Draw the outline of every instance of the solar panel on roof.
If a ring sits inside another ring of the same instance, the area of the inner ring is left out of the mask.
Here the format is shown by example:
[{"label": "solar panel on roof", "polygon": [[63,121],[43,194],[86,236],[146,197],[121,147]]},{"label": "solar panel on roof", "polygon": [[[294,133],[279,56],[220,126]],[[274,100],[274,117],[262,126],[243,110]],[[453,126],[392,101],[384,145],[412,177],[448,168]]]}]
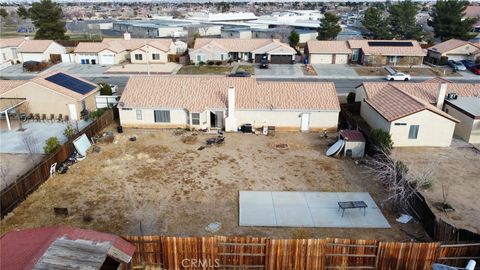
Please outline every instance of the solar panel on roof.
[{"label": "solar panel on roof", "polygon": [[46,78],[44,79],[46,80],[78,93],[84,95],[96,88],[96,86],[85,82],[76,78],[63,73],[58,73],[53,75]]},{"label": "solar panel on roof", "polygon": [[388,47],[386,46],[395,47],[413,47],[413,43],[411,42],[401,42],[383,41],[369,41],[368,44],[369,46],[374,47]]}]

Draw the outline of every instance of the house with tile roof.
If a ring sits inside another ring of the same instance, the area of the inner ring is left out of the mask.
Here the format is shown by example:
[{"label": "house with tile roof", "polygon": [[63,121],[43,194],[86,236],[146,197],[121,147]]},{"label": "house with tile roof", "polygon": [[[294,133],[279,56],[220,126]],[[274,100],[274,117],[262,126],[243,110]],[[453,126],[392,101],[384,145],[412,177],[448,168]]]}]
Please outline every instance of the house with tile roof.
[{"label": "house with tile roof", "polygon": [[52,55],[56,55],[61,58],[61,55],[66,53],[66,48],[63,46],[52,40],[26,40],[18,47],[17,51],[20,61],[24,62],[31,61],[36,61],[40,62],[45,61],[50,61],[52,56]]},{"label": "house with tile roof", "polygon": [[96,105],[95,96],[99,93],[99,89],[98,85],[74,76],[61,72],[53,72],[27,80],[20,81],[14,80],[0,80],[0,100],[2,104],[6,104],[10,101],[15,100],[19,102],[3,108],[2,112],[10,110],[20,105],[24,106],[23,111],[29,113],[42,115],[45,114],[48,118],[52,113],[57,119],[59,114],[63,116],[69,116],[70,120],[77,120],[82,118],[82,113],[96,110]]},{"label": "house with tile roof", "polygon": [[18,47],[25,42],[25,38],[4,38],[0,39],[0,66],[4,63],[9,62],[10,64],[14,64],[19,60],[18,51]]},{"label": "house with tile roof", "polygon": [[135,251],[135,246],[118,236],[110,234],[60,225],[56,226],[11,231],[4,234],[0,237],[0,268],[12,270],[37,269],[130,269],[132,257]]},{"label": "house with tile roof", "polygon": [[305,54],[308,58],[309,64],[345,64],[350,62],[357,63],[368,66],[378,66],[389,65],[398,66],[421,65],[423,62],[423,58],[426,54],[417,41],[413,40],[348,40],[346,41],[308,41],[305,50]]},{"label": "house with tile roof", "polygon": [[195,40],[194,47],[189,50],[190,61],[196,64],[202,62],[206,63],[209,61],[239,61],[259,63],[263,55],[267,55],[269,62],[273,64],[291,64],[295,59],[296,51],[288,45],[280,42],[279,40],[273,39],[252,39],[246,40],[226,38],[199,38]]},{"label": "house with tile roof", "polygon": [[[472,138],[478,136],[480,132],[480,124],[471,124],[476,120],[474,111],[472,123],[464,119],[450,109],[450,104],[455,102],[459,97],[477,100],[480,95],[480,84],[454,83],[441,79],[434,79],[419,83],[365,82],[357,87],[355,101],[361,102],[360,114],[372,128],[378,128],[389,132],[394,143],[394,147],[422,146],[439,147],[449,147],[454,134],[461,136],[460,130],[469,129],[469,134],[474,134]],[[472,109],[474,104],[469,102],[465,106]],[[471,141],[469,136],[466,140]]]},{"label": "house with tile roof", "polygon": [[121,63],[130,60],[131,63],[147,63],[147,54],[149,63],[167,63],[170,55],[180,55],[187,51],[187,46],[185,42],[168,39],[131,39],[129,34],[125,33],[123,39],[113,39],[111,38],[105,39],[101,42],[80,42],[74,50],[75,58],[75,62],[81,64],[91,64],[112,65]]},{"label": "house with tile roof", "polygon": [[469,60],[476,61],[480,59],[480,43],[474,43],[466,41],[455,39],[451,39],[435,45],[429,48],[428,49],[428,56],[431,61],[436,63],[440,63],[442,57],[446,59],[442,61],[452,60],[456,61],[465,60]]},{"label": "house with tile roof", "polygon": [[244,124],[252,124],[255,129],[265,126],[274,126],[279,130],[309,131],[336,130],[340,108],[334,84],[325,82],[294,82],[258,81],[254,78],[249,78],[181,76],[131,76],[128,82],[118,105],[121,125],[127,127],[158,128],[172,128],[223,129],[227,131],[236,131]]}]

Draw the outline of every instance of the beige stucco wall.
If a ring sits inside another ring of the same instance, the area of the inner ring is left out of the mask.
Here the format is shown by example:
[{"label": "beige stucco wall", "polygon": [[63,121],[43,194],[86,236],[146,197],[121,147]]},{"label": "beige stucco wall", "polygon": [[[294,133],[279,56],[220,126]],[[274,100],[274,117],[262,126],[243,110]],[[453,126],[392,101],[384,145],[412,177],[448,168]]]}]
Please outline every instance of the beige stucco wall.
[{"label": "beige stucco wall", "polygon": [[95,61],[98,65],[99,61],[97,53],[75,53],[75,63],[81,64],[81,60],[84,59],[89,59],[91,64],[92,59],[93,60],[95,60]]},{"label": "beige stucco wall", "polygon": [[[14,89],[2,95],[1,97],[10,98],[26,98],[27,102],[28,112],[31,113],[47,114],[47,117],[54,113],[56,118],[59,114],[68,115],[72,118],[67,104],[75,104],[77,111],[77,119],[80,119],[80,113],[83,108],[82,102],[74,100],[74,99],[45,87],[32,82],[29,82]],[[85,100],[87,110],[91,111],[95,110],[95,95],[97,91],[93,91]]]},{"label": "beige stucco wall", "polygon": [[480,143],[480,119],[474,119],[464,114],[448,104],[444,104],[444,110],[447,111],[448,109],[448,114],[452,116],[460,121],[455,127],[454,134],[467,142],[472,143]]},{"label": "beige stucco wall", "polygon": [[310,113],[309,124],[310,130],[320,130],[325,129],[332,130],[337,128],[339,111],[318,111],[314,112],[308,111],[287,111],[255,110],[236,110],[236,120],[238,126],[248,123],[252,124],[255,129],[264,126],[274,126],[279,128],[283,128],[291,130],[296,130],[300,131],[301,121],[301,113]]},{"label": "beige stucco wall", "polygon": [[154,118],[154,109],[138,109],[142,111],[142,119],[137,121],[136,114],[136,109],[130,109],[120,108],[119,111],[120,121],[121,125],[126,127],[147,128],[175,128],[179,127],[183,128],[187,127],[187,112],[183,109],[163,109],[159,108],[158,110],[170,110],[170,123],[155,123]]},{"label": "beige stucco wall", "polygon": [[[236,110],[237,126],[248,123],[252,124],[257,128],[266,125],[271,125],[290,130],[300,130],[301,118],[301,113],[310,113],[310,130],[314,131],[326,129],[331,130],[336,130],[338,122],[339,111],[306,112],[296,111],[280,111],[242,110]],[[154,109],[142,109],[142,120],[136,120],[136,109],[129,110],[125,109],[119,109],[121,125],[127,127],[139,127],[166,128],[185,127],[190,126],[194,128],[207,128],[211,126],[210,120],[210,109],[200,113],[200,125],[191,125],[191,118],[188,112],[182,109],[170,110],[171,123],[154,123]],[[226,109],[212,109],[211,111],[224,111],[223,116],[227,117]]]},{"label": "beige stucco wall", "polygon": [[17,52],[16,55],[14,55],[17,49],[16,47],[6,47],[0,49],[0,62],[9,61],[17,61],[19,56]]},{"label": "beige stucco wall", "polygon": [[470,55],[479,50],[478,49],[478,48],[469,44],[467,44],[454,49],[449,51],[441,55],[447,56],[450,55]]},{"label": "beige stucco wall", "polygon": [[370,105],[363,101],[362,100],[360,112],[361,117],[365,120],[372,129],[381,129],[387,132],[391,131],[390,130],[390,123],[373,109]]},{"label": "beige stucco wall", "polygon": [[[446,147],[450,146],[455,126],[455,122],[428,110],[424,110],[391,122],[389,122],[379,114],[370,106],[364,102],[362,104],[360,114],[372,128],[378,128],[383,130],[389,132],[395,147],[420,146]],[[411,125],[419,125],[419,130],[417,139],[408,139],[409,131]],[[395,123],[401,123],[406,125],[395,125]]]},{"label": "beige stucco wall", "polygon": [[[455,122],[428,110],[424,110],[417,113],[399,119],[392,122],[390,129],[390,133],[395,147],[412,146],[423,146],[446,147],[450,146],[455,127]],[[411,125],[419,125],[419,130],[417,139],[408,139],[409,129]],[[395,125],[395,123],[406,123],[406,125]]]},{"label": "beige stucco wall", "polygon": [[[165,52],[150,46],[148,49],[148,59],[149,63],[167,63],[168,61],[168,54]],[[146,52],[143,50],[137,49],[132,51],[131,50],[130,55],[131,63],[143,63],[147,63],[147,61]],[[141,54],[142,56],[142,60],[135,60],[135,54]],[[152,54],[159,54],[160,57],[159,60],[154,60]],[[145,49],[145,46],[142,48]]]},{"label": "beige stucco wall", "polygon": [[[229,59],[228,54],[223,52],[215,53],[216,52],[208,53],[203,51],[199,51],[197,52],[191,52],[189,53],[190,57],[190,59],[193,63],[197,64],[200,62],[214,61],[225,61]],[[201,61],[198,61],[197,59],[197,55],[200,55],[201,57]],[[224,56],[223,60],[222,59],[222,53]]]}]

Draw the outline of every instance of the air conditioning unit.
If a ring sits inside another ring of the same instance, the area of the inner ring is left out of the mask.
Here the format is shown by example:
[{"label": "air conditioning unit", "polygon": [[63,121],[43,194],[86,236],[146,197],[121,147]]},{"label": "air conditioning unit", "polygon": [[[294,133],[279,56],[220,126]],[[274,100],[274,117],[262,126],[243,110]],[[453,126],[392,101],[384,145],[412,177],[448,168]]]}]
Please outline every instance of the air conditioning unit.
[{"label": "air conditioning unit", "polygon": [[457,95],[456,93],[448,93],[447,95],[447,99],[450,100],[456,100],[458,96]]}]

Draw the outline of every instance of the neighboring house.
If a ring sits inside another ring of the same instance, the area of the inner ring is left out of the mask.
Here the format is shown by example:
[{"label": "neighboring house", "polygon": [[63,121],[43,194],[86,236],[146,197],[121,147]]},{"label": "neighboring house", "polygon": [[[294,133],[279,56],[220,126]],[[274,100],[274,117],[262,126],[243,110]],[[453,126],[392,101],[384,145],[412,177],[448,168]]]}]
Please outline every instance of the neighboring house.
[{"label": "neighboring house", "polygon": [[104,39],[101,43],[89,42],[80,42],[74,51],[75,55],[75,62],[81,64],[93,64],[112,65],[121,63],[129,60],[133,63],[146,63],[147,61],[145,55],[148,47],[149,57],[149,62],[154,63],[164,63],[168,62],[168,55],[179,55],[184,53],[187,49],[186,43],[179,41],[174,41],[170,39],[131,39],[129,33],[124,33],[124,39]]},{"label": "neighboring house", "polygon": [[126,60],[127,51],[123,47],[119,46],[113,46],[106,43],[84,42],[80,42],[77,46],[74,51],[75,57],[75,62],[79,64],[92,64],[111,65],[118,64]]},{"label": "neighboring house", "polygon": [[40,62],[45,61],[50,61],[52,56],[52,55],[56,55],[60,59],[61,55],[66,53],[66,48],[52,40],[26,40],[18,47],[17,51],[20,61],[24,62],[29,61],[36,61]]},{"label": "neighboring house", "polygon": [[428,57],[434,59],[435,62],[439,63],[442,57],[446,58],[445,61],[450,60],[458,61],[463,60],[471,60],[475,61],[480,59],[480,43],[474,43],[466,41],[455,39],[450,39],[450,40],[440,43],[428,48]]},{"label": "neighboring house", "polygon": [[187,44],[183,42],[178,40],[174,41],[169,39],[157,39],[153,40],[147,40],[147,44],[140,47],[130,52],[130,58],[132,63],[147,63],[147,57],[149,63],[164,63],[169,62],[169,55],[181,55],[187,51]]},{"label": "neighboring house", "polygon": [[275,126],[277,130],[308,131],[336,130],[340,108],[334,84],[322,82],[283,82],[265,81],[259,82],[254,78],[155,76],[131,76],[126,86],[119,103],[120,122],[123,127],[165,128],[225,129],[227,131],[237,131],[239,127],[245,124],[252,124],[255,129],[265,126]]},{"label": "neighboring house", "polygon": [[135,250],[135,246],[118,236],[110,234],[60,225],[56,226],[11,231],[4,234],[0,238],[0,248],[1,250],[0,269],[18,270],[31,269],[130,269],[131,265],[131,260]]},{"label": "neighboring house", "polygon": [[[69,116],[71,120],[76,120],[81,119],[82,111],[92,111],[96,110],[95,96],[99,91],[99,86],[82,79],[60,72],[55,72],[26,81],[16,81],[0,80],[0,99],[4,100],[11,99],[16,99],[20,102],[26,100],[28,113],[46,114],[48,118],[53,113],[56,119],[60,113],[64,116]],[[17,104],[12,104],[12,109]]]},{"label": "neighboring house", "polygon": [[308,41],[307,44],[307,48],[308,62],[311,64],[347,64],[351,58],[352,51],[349,47],[347,42],[343,41]]},{"label": "neighboring house", "polygon": [[266,54],[271,64],[291,64],[295,59],[296,51],[288,45],[274,39],[251,39],[247,41],[236,39],[219,39],[199,38],[195,40],[194,48],[189,50],[190,59],[193,63],[197,64],[201,62],[216,61],[226,61],[230,60],[237,61],[243,61],[260,62],[262,55]]},{"label": "neighboring house", "polygon": [[[480,127],[475,119],[476,112],[472,110],[475,103],[471,101],[463,102],[463,98],[453,102],[455,95],[472,99],[480,97],[480,84],[469,84],[451,83],[443,79],[435,79],[420,83],[398,83],[376,82],[366,82],[356,88],[356,101],[361,102],[361,115],[372,128],[382,129],[390,133],[395,147],[414,146],[421,146],[444,147],[450,146],[453,135],[455,134],[471,142],[479,139]],[[467,113],[462,113],[474,120],[468,122],[451,109],[450,104],[456,104],[464,108]],[[465,137],[461,130],[470,129],[471,136]]]},{"label": "neighboring house", "polygon": [[3,37],[0,41],[0,65],[9,61],[11,65],[12,64],[16,63],[19,59],[17,51],[18,51],[18,47],[25,42],[25,38],[9,38],[3,39]]},{"label": "neighboring house", "polygon": [[426,54],[417,41],[413,40],[349,40],[345,41],[308,41],[305,49],[305,53],[308,57],[310,64],[343,64],[347,62],[357,63],[368,66],[399,65],[409,66],[410,65],[422,65],[423,59]]}]

